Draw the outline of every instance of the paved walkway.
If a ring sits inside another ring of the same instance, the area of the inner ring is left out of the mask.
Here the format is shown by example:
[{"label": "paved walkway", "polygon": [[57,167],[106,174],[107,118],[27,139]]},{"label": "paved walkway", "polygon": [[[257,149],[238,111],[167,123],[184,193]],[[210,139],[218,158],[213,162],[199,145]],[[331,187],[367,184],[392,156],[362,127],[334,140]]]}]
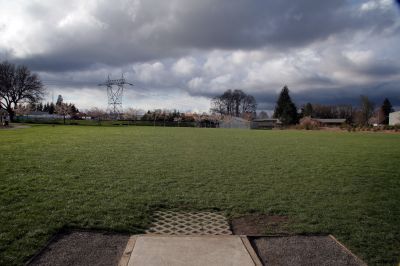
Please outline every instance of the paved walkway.
[{"label": "paved walkway", "polygon": [[141,235],[139,236],[132,236],[129,241],[119,264],[119,266],[157,266],[161,265],[186,266],[201,266],[205,265],[212,266],[222,266],[226,265],[235,266],[257,266],[262,265],[246,237],[221,235],[217,236],[171,236],[149,235]]}]

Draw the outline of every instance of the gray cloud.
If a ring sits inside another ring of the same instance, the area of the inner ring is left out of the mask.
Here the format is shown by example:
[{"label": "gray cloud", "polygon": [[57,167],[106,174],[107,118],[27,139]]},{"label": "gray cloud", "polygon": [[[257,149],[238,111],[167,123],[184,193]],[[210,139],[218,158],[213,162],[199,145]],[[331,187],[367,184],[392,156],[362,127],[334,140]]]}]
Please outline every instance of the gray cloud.
[{"label": "gray cloud", "polygon": [[300,102],[343,103],[358,101],[359,94],[367,94],[377,100],[383,95],[392,97],[394,102],[400,105],[396,90],[400,84],[400,57],[395,47],[399,45],[400,15],[391,0],[325,1],[301,0],[296,1],[228,0],[174,0],[168,1],[154,0],[82,1],[30,1],[21,0],[0,3],[0,29],[2,36],[0,43],[0,56],[20,64],[26,64],[35,71],[39,71],[46,84],[52,88],[59,88],[64,93],[73,90],[76,100],[80,88],[97,90],[97,84],[110,73],[115,77],[124,73],[137,85],[130,91],[142,99],[147,92],[150,98],[162,95],[176,99],[181,94],[191,97],[212,97],[227,89],[242,89],[256,96],[262,109],[272,106],[279,90],[285,84],[289,84],[295,99]]},{"label": "gray cloud", "polygon": [[342,32],[366,29],[378,32],[394,24],[395,19],[390,10],[379,10],[361,13],[353,6],[349,6],[347,0],[319,1],[303,0],[297,1],[227,0],[211,1],[213,0],[199,1],[178,0],[166,1],[149,0],[145,1],[135,1],[99,2],[94,5],[79,5],[67,4],[65,8],[55,14],[50,14],[55,7],[49,7],[37,2],[30,3],[25,9],[33,21],[43,23],[42,31],[36,32],[35,37],[45,42],[48,47],[45,52],[35,52],[15,58],[38,70],[58,71],[84,68],[96,63],[102,63],[114,66],[123,64],[178,56],[186,53],[192,49],[253,49],[268,46],[279,50],[303,46]]}]

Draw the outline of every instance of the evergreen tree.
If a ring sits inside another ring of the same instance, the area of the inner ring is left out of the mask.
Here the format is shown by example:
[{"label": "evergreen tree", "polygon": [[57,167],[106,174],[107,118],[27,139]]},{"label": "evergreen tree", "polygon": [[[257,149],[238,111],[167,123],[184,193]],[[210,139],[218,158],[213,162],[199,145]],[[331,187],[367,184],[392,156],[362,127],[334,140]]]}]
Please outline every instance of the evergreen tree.
[{"label": "evergreen tree", "polygon": [[54,114],[55,110],[55,106],[54,103],[50,103],[48,109],[48,113],[50,114]]},{"label": "evergreen tree", "polygon": [[303,115],[306,116],[312,117],[313,113],[313,107],[311,103],[307,103],[304,107]]},{"label": "evergreen tree", "polygon": [[75,105],[71,103],[70,106],[71,114],[72,116],[78,113],[79,113],[78,107],[77,109]]},{"label": "evergreen tree", "polygon": [[42,108],[43,112],[49,112],[50,104],[47,102],[48,103],[44,104],[43,109]]},{"label": "evergreen tree", "polygon": [[383,124],[386,124],[386,126],[389,122],[389,114],[394,111],[394,110],[391,103],[390,102],[387,98],[385,98],[381,107],[381,110],[384,116]]},{"label": "evergreen tree", "polygon": [[56,102],[56,106],[58,106],[62,104],[63,103],[63,99],[62,95],[58,95],[57,101]]},{"label": "evergreen tree", "polygon": [[41,101],[37,106],[37,111],[43,111],[43,107],[44,109],[43,104]]},{"label": "evergreen tree", "polygon": [[289,94],[289,90],[287,86],[285,85],[282,90],[277,101],[276,108],[275,106],[274,116],[275,118],[279,118],[284,125],[289,125],[297,123],[298,117],[296,105],[293,102]]}]

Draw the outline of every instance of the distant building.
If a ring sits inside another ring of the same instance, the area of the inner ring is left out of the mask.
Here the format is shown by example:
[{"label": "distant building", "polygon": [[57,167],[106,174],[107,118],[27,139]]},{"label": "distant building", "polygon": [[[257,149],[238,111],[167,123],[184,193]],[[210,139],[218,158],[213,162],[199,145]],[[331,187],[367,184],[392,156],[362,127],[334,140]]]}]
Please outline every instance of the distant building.
[{"label": "distant building", "polygon": [[389,125],[400,125],[400,111],[396,111],[398,112],[393,112],[389,114]]},{"label": "distant building", "polygon": [[[55,114],[50,114],[47,112],[37,111],[33,111],[25,115],[18,116],[18,119],[25,120],[46,120],[59,119],[63,119],[64,117],[63,115]],[[70,119],[71,117],[70,115],[66,115],[65,117],[66,119]]]},{"label": "distant building", "polygon": [[281,126],[281,122],[279,119],[271,118],[265,118],[263,119],[254,119],[251,123],[251,129],[270,129]]},{"label": "distant building", "polygon": [[239,117],[227,116],[226,115],[219,123],[219,127],[222,128],[233,128],[246,129],[250,129],[250,125],[251,123],[250,121]]},{"label": "distant building", "polygon": [[346,123],[346,119],[330,119],[314,118],[307,116],[308,117],[303,117],[300,121],[300,125],[308,125],[322,127],[337,127],[345,123]]}]

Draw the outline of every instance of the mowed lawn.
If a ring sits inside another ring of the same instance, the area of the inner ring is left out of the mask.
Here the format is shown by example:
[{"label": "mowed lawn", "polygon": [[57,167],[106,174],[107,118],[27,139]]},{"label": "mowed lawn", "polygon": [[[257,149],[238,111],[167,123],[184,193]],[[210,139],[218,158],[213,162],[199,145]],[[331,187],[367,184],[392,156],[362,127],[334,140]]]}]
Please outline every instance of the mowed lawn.
[{"label": "mowed lawn", "polygon": [[369,264],[398,264],[400,255],[400,135],[391,134],[305,131],[257,131],[218,129],[143,127],[35,126],[30,128],[13,130],[0,130],[0,265],[21,265],[55,233],[62,228],[88,228],[135,233],[142,232],[150,224],[152,211],[163,208],[192,210],[209,209],[223,210],[230,217],[248,213],[265,213],[289,216],[288,230],[294,233],[331,233]]}]

